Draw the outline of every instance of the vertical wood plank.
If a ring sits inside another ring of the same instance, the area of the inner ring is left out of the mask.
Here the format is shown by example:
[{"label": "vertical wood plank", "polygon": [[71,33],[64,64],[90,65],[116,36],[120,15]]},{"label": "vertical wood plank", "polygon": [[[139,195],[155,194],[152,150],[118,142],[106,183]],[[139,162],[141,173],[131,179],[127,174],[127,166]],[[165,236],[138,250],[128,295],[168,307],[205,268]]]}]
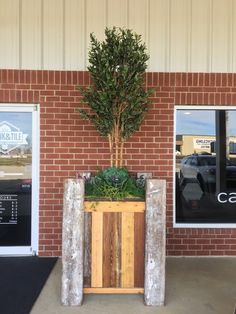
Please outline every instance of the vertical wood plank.
[{"label": "vertical wood plank", "polygon": [[64,186],[63,213],[62,251],[62,278],[61,301],[63,305],[81,305],[83,297],[83,274],[84,230],[84,213],[83,209],[84,195],[84,181],[81,179],[66,179]]},{"label": "vertical wood plank", "polygon": [[40,69],[42,65],[41,63],[42,51],[41,21],[41,14],[42,16],[41,7],[41,1],[33,0],[22,0],[22,23],[21,46],[21,68],[26,69]]},{"label": "vertical wood plank", "polygon": [[[106,15],[106,1],[104,0],[86,0],[86,28],[85,41],[86,39],[85,51],[86,57],[91,46],[90,43],[90,34],[93,33],[98,40],[103,40],[104,38],[104,32],[106,25],[107,21],[106,20],[107,16]],[[87,58],[85,66],[87,67],[88,65],[88,60]]]},{"label": "vertical wood plank", "polygon": [[120,287],[121,279],[120,273],[121,271],[121,213],[104,213],[103,228],[103,287],[112,287],[110,288]]},{"label": "vertical wood plank", "polygon": [[231,49],[232,54],[231,59],[232,57],[232,72],[235,73],[236,71],[236,1],[232,1],[231,14],[232,25],[231,34],[230,40],[232,40],[232,45]]},{"label": "vertical wood plank", "polygon": [[150,306],[163,305],[165,297],[165,276],[166,244],[166,180],[149,179],[147,180],[146,197],[146,220],[145,243],[145,273],[144,296],[145,304]]},{"label": "vertical wood plank", "polygon": [[129,0],[129,4],[128,13],[129,13],[128,20],[128,26],[129,28],[134,30],[136,33],[141,35],[142,36],[142,40],[148,45],[148,0],[139,1],[137,6],[137,1],[135,0]]},{"label": "vertical wood plank", "polygon": [[189,44],[189,31],[190,31],[188,23],[189,9],[190,1],[182,0],[173,0],[169,3],[171,4],[170,10],[171,14],[170,19],[171,17],[170,30],[170,37],[171,42],[170,45],[170,63],[171,71],[176,72],[180,71],[184,72],[188,71],[188,63],[189,54],[188,56]]},{"label": "vertical wood plank", "polygon": [[164,72],[169,70],[169,40],[170,42],[169,33],[169,28],[170,24],[169,15],[169,0],[150,0],[149,14],[148,19],[149,26],[147,38],[149,38],[149,51],[150,57],[148,71],[159,71]]},{"label": "vertical wood plank", "polygon": [[122,272],[121,285],[125,288],[130,288],[134,286],[134,213],[122,213],[122,246],[121,250],[122,260],[122,267],[121,265]]},{"label": "vertical wood plank", "polygon": [[191,33],[191,41],[190,45],[191,47],[191,71],[195,72],[199,72],[203,70],[206,73],[209,69],[209,63],[208,61],[210,57],[209,43],[210,44],[209,38],[210,18],[209,20],[210,6],[210,0],[192,0],[192,10]]},{"label": "vertical wood plank", "polygon": [[19,57],[19,16],[19,1],[13,0],[1,0],[0,3],[0,57],[0,68],[5,69],[7,68],[16,69],[20,68]]},{"label": "vertical wood plank", "polygon": [[63,69],[64,63],[63,65],[64,59],[63,61],[64,55],[64,46],[63,48],[64,40],[64,31],[63,26],[64,28],[63,13],[63,0],[51,0],[49,1],[44,1],[43,14],[43,69]]},{"label": "vertical wood plank", "polygon": [[85,49],[85,0],[66,0],[65,3],[65,67],[68,71],[69,69],[74,70],[85,70],[85,60],[87,52]]},{"label": "vertical wood plank", "polygon": [[84,287],[91,287],[91,232],[92,218],[92,214],[90,213],[86,213],[85,211],[84,222]]},{"label": "vertical wood plank", "polygon": [[91,264],[92,268],[91,277],[91,286],[94,287],[102,287],[103,281],[103,213],[95,212],[93,213],[92,214],[92,235]]},{"label": "vertical wood plank", "polygon": [[127,27],[128,14],[127,9],[127,0],[118,0],[120,1],[114,0],[108,0],[106,6],[107,4],[107,25],[109,28],[114,26],[119,27]]},{"label": "vertical wood plank", "polygon": [[209,69],[213,72],[217,72],[230,71],[233,69],[228,67],[230,63],[231,66],[230,58],[229,49],[229,32],[231,20],[230,1],[228,0],[220,1],[222,0],[215,0],[211,2],[213,6],[212,9],[212,65],[212,69]]},{"label": "vertical wood plank", "polygon": [[134,287],[144,287],[144,246],[145,230],[144,226],[145,224],[144,213],[135,213],[134,216]]}]

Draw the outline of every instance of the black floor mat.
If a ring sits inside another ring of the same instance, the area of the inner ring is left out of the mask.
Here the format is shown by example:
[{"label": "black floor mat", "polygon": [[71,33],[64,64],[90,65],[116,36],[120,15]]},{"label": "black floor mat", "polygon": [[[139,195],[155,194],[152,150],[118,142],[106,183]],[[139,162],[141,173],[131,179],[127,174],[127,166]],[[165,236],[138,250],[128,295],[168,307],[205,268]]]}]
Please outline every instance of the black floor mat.
[{"label": "black floor mat", "polygon": [[57,259],[58,258],[20,257],[0,257],[0,314],[29,314],[33,305],[40,293]]}]

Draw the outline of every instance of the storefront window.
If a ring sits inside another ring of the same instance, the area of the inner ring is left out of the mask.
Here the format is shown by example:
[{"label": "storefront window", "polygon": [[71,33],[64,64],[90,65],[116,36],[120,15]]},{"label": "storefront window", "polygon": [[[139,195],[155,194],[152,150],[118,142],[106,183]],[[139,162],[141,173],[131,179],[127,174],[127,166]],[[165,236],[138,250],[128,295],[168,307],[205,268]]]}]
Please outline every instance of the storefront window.
[{"label": "storefront window", "polygon": [[232,224],[236,223],[236,109],[220,108],[222,109],[180,109],[176,109],[176,138],[175,163],[176,167],[175,176],[175,224]]}]

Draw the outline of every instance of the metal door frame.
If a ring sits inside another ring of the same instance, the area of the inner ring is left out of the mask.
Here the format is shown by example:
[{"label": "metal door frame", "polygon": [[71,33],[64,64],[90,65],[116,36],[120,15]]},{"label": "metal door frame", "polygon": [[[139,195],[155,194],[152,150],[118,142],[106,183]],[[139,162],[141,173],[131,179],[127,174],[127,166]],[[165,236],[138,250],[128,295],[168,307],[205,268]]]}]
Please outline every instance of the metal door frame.
[{"label": "metal door frame", "polygon": [[33,104],[12,104],[2,103],[0,106],[0,112],[32,112],[32,179],[31,202],[31,246],[12,246],[0,247],[0,255],[14,256],[17,255],[38,255],[39,229],[39,172],[40,140],[40,126],[39,121],[40,111],[39,105]]}]

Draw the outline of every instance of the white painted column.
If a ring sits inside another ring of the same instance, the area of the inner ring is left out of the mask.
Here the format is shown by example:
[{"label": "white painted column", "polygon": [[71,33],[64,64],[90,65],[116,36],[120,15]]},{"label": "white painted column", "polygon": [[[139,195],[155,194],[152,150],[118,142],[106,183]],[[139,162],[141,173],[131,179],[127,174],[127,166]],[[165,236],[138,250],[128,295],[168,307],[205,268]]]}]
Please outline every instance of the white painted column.
[{"label": "white painted column", "polygon": [[62,241],[62,282],[61,301],[63,305],[75,306],[82,304],[83,296],[83,262],[84,240],[84,213],[83,209],[84,203],[84,183],[83,179],[66,179],[64,186],[63,222]]},{"label": "white painted column", "polygon": [[146,196],[146,226],[145,249],[145,271],[144,294],[144,301],[146,305],[155,306],[164,305],[165,295],[165,272],[166,250],[166,180],[151,179],[147,179]]}]

